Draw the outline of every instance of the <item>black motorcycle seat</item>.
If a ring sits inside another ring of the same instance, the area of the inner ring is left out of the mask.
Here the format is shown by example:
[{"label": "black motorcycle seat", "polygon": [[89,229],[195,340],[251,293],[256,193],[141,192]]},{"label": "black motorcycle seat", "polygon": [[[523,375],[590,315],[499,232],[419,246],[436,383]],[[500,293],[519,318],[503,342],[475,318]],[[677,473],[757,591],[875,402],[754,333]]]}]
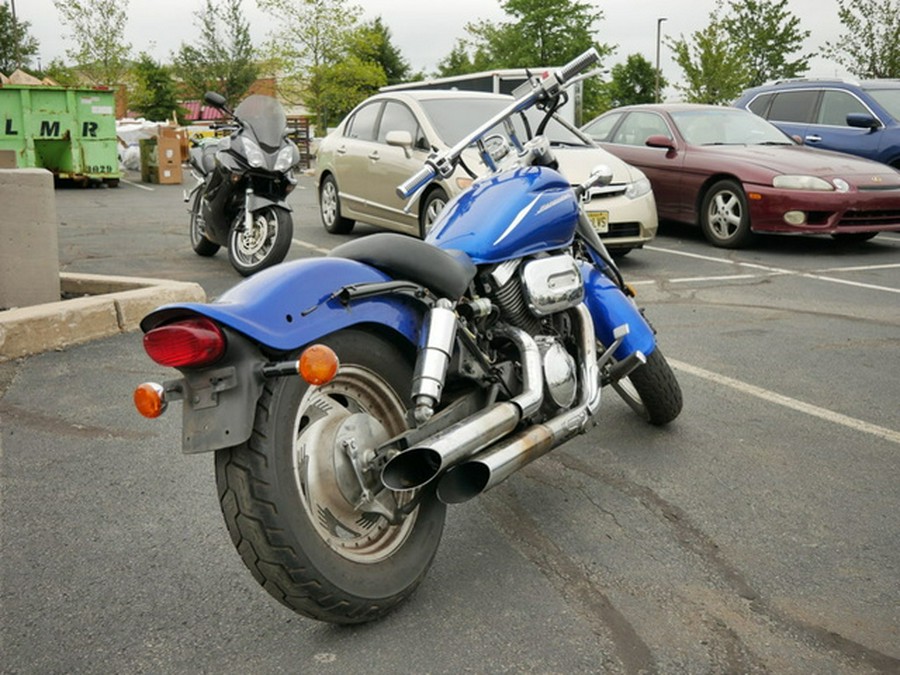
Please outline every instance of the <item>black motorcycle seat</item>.
[{"label": "black motorcycle seat", "polygon": [[367,264],[396,278],[409,280],[420,284],[441,297],[456,299],[462,296],[477,272],[476,266],[466,253],[458,250],[443,250],[421,240],[394,233],[377,233],[349,241],[331,250],[329,256],[350,259]]}]

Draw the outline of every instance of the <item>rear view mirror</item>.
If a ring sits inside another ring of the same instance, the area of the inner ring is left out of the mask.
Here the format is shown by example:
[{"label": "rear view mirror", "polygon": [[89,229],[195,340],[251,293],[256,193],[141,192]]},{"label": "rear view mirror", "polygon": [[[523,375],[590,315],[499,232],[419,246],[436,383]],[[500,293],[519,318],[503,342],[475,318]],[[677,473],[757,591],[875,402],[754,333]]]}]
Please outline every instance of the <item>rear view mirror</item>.
[{"label": "rear view mirror", "polygon": [[411,153],[413,141],[412,135],[408,131],[402,130],[394,130],[392,131],[388,131],[385,137],[385,141],[388,145],[403,148],[407,158],[411,158]]},{"label": "rear view mirror", "polygon": [[224,108],[226,105],[226,99],[221,94],[214,92],[210,91],[205,93],[204,97],[204,101],[210,105],[217,108]]}]

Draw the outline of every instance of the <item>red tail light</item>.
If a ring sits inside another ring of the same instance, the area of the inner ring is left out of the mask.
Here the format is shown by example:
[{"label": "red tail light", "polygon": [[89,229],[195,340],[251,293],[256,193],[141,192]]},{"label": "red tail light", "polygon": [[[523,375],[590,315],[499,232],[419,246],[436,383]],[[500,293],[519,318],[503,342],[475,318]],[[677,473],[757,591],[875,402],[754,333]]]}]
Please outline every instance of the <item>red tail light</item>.
[{"label": "red tail light", "polygon": [[145,350],[150,357],[160,365],[177,368],[186,367],[202,367],[214,363],[223,355],[226,345],[225,338],[220,328],[210,319],[198,317],[169,324],[153,329],[144,335],[143,342]]}]

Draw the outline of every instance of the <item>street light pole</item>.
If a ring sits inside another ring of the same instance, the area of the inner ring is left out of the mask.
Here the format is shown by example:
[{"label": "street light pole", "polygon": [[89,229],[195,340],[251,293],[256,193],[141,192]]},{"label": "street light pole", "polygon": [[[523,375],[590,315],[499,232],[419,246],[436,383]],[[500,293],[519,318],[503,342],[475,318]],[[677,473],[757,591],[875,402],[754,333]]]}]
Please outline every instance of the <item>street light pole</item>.
[{"label": "street light pole", "polygon": [[661,31],[661,24],[668,19],[664,17],[657,19],[656,59],[655,84],[655,102],[659,104],[660,98],[660,53]]}]

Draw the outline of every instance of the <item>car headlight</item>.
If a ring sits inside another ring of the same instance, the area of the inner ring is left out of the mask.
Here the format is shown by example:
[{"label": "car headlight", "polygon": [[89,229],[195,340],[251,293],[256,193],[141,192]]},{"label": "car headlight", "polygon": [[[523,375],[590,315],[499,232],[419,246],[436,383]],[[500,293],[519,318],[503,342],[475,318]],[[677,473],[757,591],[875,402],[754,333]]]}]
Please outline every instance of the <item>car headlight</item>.
[{"label": "car headlight", "polygon": [[273,171],[280,172],[289,170],[295,163],[295,147],[292,145],[287,145],[278,152]]},{"label": "car headlight", "polygon": [[821,191],[834,191],[835,187],[830,183],[824,179],[815,176],[797,175],[780,175],[773,178],[773,187],[777,188],[786,189]]},{"label": "car headlight", "polygon": [[243,144],[243,148],[249,165],[253,167],[264,167],[266,164],[265,157],[261,149],[255,142],[245,136],[242,140]]},{"label": "car headlight", "polygon": [[625,193],[626,197],[633,200],[643,196],[651,192],[652,189],[650,181],[646,178],[641,178],[628,184]]}]

